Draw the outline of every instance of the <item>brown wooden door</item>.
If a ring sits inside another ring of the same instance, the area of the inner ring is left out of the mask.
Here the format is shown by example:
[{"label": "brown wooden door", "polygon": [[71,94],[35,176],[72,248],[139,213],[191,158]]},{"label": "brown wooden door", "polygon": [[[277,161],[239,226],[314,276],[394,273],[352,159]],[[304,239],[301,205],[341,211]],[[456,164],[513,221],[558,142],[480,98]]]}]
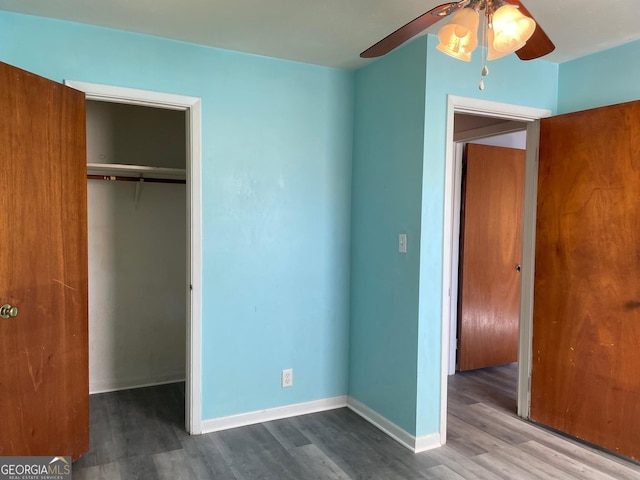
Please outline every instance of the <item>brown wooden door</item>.
[{"label": "brown wooden door", "polygon": [[544,119],[541,125],[533,332],[533,355],[531,397],[531,419],[632,458],[640,459],[640,101]]},{"label": "brown wooden door", "polygon": [[525,162],[525,150],[472,144],[468,144],[466,148],[464,191],[461,238],[459,328],[458,369],[462,371],[515,362],[517,358],[518,346],[520,292],[520,274],[516,267],[520,265]]},{"label": "brown wooden door", "polygon": [[0,63],[0,303],[18,307],[16,318],[0,318],[0,455],[70,455],[75,459],[88,450],[88,364],[86,199],[85,106],[84,94],[35,75]]}]

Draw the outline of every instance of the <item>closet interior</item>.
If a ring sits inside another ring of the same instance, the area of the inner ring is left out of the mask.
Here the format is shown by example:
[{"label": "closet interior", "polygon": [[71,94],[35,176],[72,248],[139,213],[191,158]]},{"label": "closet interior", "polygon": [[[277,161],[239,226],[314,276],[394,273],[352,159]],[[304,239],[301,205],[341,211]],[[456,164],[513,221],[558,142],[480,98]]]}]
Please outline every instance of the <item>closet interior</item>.
[{"label": "closet interior", "polygon": [[184,111],[91,100],[87,100],[87,148],[89,279],[89,360],[90,393],[96,393],[185,380],[185,360],[187,300],[187,261],[186,116]]}]

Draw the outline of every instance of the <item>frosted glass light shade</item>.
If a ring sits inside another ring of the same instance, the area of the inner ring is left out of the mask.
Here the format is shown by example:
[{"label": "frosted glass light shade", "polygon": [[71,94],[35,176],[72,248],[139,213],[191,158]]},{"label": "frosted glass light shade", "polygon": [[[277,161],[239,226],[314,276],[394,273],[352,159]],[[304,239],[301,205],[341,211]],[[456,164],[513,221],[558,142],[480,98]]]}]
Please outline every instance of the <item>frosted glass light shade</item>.
[{"label": "frosted glass light shade", "polygon": [[470,61],[471,57],[471,53],[477,46],[478,42],[477,33],[479,22],[479,15],[477,11],[471,8],[466,7],[456,12],[449,22],[440,29],[438,36],[440,43],[437,47],[437,49],[455,58],[466,61]]},{"label": "frosted glass light shade", "polygon": [[[506,51],[502,52],[497,51],[494,47],[494,40],[495,36],[494,33],[493,28],[488,28],[487,37],[487,48],[488,46],[487,60],[490,61],[498,59],[508,55],[513,52]],[[515,47],[513,51],[515,52],[524,46],[527,42],[523,42],[523,43]]]},{"label": "frosted glass light shade", "polygon": [[533,34],[537,25],[534,20],[522,14],[519,9],[512,5],[503,5],[494,12],[492,21],[493,31],[493,48],[496,52],[511,53],[522,47]]}]

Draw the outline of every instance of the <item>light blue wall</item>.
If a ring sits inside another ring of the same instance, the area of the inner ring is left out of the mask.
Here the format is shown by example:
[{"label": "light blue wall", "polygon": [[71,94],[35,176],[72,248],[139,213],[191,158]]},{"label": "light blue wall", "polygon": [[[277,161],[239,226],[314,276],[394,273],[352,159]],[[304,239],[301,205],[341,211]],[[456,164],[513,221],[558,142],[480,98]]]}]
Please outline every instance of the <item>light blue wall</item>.
[{"label": "light blue wall", "polygon": [[[414,42],[358,71],[356,75],[356,88],[352,204],[350,395],[409,432],[415,429],[416,404],[415,385],[416,381],[418,281],[421,184],[423,150],[426,67],[425,42]],[[408,254],[398,254],[398,233],[406,233],[408,237]]]},{"label": "light blue wall", "polygon": [[[345,71],[231,52],[152,37],[55,20],[0,12],[0,60],[58,81],[71,79],[202,97],[203,131],[203,414],[204,419],[347,394],[348,380],[350,201],[354,74]],[[287,389],[280,388],[280,370],[294,368],[294,387]]]},{"label": "light blue wall", "polygon": [[583,57],[560,65],[559,80],[559,96],[558,109],[559,113],[564,113],[640,99],[640,40],[618,47]]}]

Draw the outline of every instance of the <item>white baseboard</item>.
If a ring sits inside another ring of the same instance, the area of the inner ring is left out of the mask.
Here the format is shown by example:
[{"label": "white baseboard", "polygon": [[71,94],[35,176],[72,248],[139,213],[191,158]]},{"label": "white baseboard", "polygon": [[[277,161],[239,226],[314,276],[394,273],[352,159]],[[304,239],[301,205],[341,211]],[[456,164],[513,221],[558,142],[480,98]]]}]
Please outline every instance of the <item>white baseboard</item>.
[{"label": "white baseboard", "polygon": [[185,382],[185,377],[184,372],[178,374],[168,375],[154,378],[134,379],[112,381],[90,382],[89,391],[90,394],[98,394],[131,389],[148,387],[180,382]]},{"label": "white baseboard", "polygon": [[278,407],[223,417],[216,418],[202,421],[202,433],[208,433],[250,425],[265,422],[302,415],[340,408],[347,407],[347,395],[330,398]]},{"label": "white baseboard", "polygon": [[358,400],[349,396],[347,406],[354,412],[384,432],[399,443],[413,452],[418,453],[442,446],[440,439],[440,435],[436,433],[420,437],[416,437],[407,432],[403,429]]},{"label": "white baseboard", "polygon": [[389,420],[354,398],[345,395],[320,400],[278,407],[235,415],[211,419],[202,421],[201,432],[204,434],[291,417],[346,407],[350,409],[370,423],[413,452],[418,453],[442,446],[439,433],[418,437],[410,434]]},{"label": "white baseboard", "polygon": [[438,448],[444,445],[441,440],[441,437],[439,433],[434,433],[427,435],[421,436],[416,438],[415,445],[414,450],[413,448],[414,453],[418,453]]}]

